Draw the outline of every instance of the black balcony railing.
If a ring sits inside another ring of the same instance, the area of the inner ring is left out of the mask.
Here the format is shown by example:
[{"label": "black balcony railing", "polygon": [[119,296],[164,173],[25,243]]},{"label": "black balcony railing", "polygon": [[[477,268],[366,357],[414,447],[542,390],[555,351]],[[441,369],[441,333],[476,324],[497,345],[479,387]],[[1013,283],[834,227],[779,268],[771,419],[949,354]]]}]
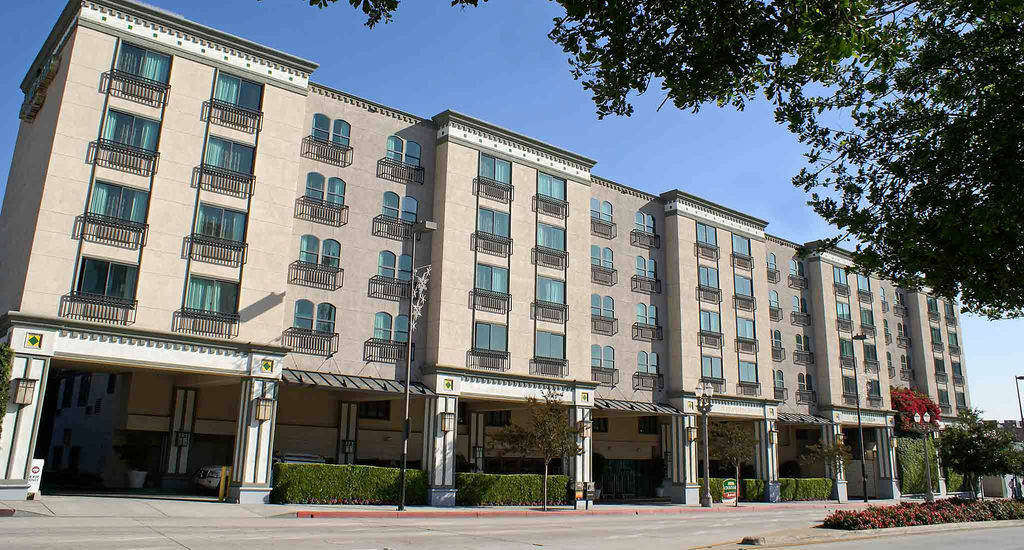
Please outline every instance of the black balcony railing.
[{"label": "black balcony railing", "polygon": [[344,270],[339,267],[298,260],[289,264],[289,283],[297,285],[331,291],[337,290],[343,286]]},{"label": "black balcony railing", "polygon": [[617,282],[617,270],[610,268],[593,264],[591,264],[591,281],[594,283],[609,286],[615,285]]},{"label": "black balcony railing", "polygon": [[888,345],[892,343],[892,334],[887,329],[884,335],[885,343]]},{"label": "black balcony railing", "polygon": [[134,324],[137,306],[137,301],[133,299],[126,299],[75,291],[61,297],[60,304],[60,316],[73,319],[89,320],[124,325]]},{"label": "black balcony railing", "polygon": [[636,322],[632,326],[632,339],[639,341],[649,341],[647,342],[659,341],[663,339],[663,328],[662,326]]},{"label": "black balcony railing", "polygon": [[249,133],[256,133],[261,129],[263,116],[262,111],[248,108],[229,102],[217,99],[211,99],[203,103],[201,118],[215,124],[232,128]]},{"label": "black balcony railing", "polygon": [[533,318],[538,320],[559,323],[565,323],[568,319],[568,305],[540,300],[536,300],[532,305]]},{"label": "black balcony railing", "polygon": [[377,177],[391,181],[402,183],[412,183],[423,184],[425,180],[425,171],[423,167],[384,157],[377,161]]},{"label": "black balcony railing", "polygon": [[769,316],[771,321],[781,321],[783,317],[783,312],[781,307],[775,306],[770,306],[769,311]]},{"label": "black balcony railing", "polygon": [[870,374],[878,374],[880,370],[880,365],[878,361],[869,359],[864,359],[863,364],[864,372]]},{"label": "black balcony railing", "polygon": [[948,382],[948,377],[946,371],[935,371],[935,378],[936,382],[944,384]]},{"label": "black balcony railing", "polygon": [[727,381],[723,378],[719,378],[706,376],[702,376],[700,379],[700,384],[709,384],[713,388],[714,392],[720,394],[724,393]]},{"label": "black balcony railing", "polygon": [[909,312],[907,306],[897,304],[893,306],[893,312],[895,316],[906,317]]},{"label": "black balcony railing", "polygon": [[940,312],[933,310],[928,310],[927,314],[929,321],[937,323],[941,320]]},{"label": "black balcony railing", "polygon": [[851,356],[840,356],[839,359],[840,367],[843,369],[853,370],[856,369],[856,361],[855,357]]},{"label": "black balcony railing", "polygon": [[701,347],[707,347],[720,349],[723,345],[723,334],[719,332],[702,330],[698,332],[698,342]]},{"label": "black balcony railing", "polygon": [[796,402],[799,404],[813,404],[817,402],[816,392],[812,390],[796,390]]},{"label": "black balcony railing", "polygon": [[750,255],[734,252],[731,255],[732,265],[738,269],[742,269],[748,271],[753,269],[753,260]]},{"label": "black balcony railing", "polygon": [[947,403],[941,403],[939,404],[940,412],[943,414],[947,415],[951,414],[952,410],[951,404]]},{"label": "black balcony railing", "polygon": [[136,75],[122,70],[115,69],[102,74],[103,85],[114,96],[154,107],[162,107],[166,102],[170,86],[166,83]]},{"label": "black balcony railing", "polygon": [[513,251],[513,239],[498,235],[481,231],[477,231],[472,235],[471,239],[474,250],[491,255],[502,257],[509,257]]},{"label": "black balcony railing", "polygon": [[531,359],[529,373],[533,375],[538,375],[562,377],[568,376],[568,362],[564,359],[536,356]]},{"label": "black balcony railing", "polygon": [[721,303],[721,291],[719,288],[702,285],[698,285],[696,288],[697,301],[715,304]]},{"label": "black balcony railing", "polygon": [[934,352],[939,353],[943,352],[945,348],[944,347],[942,343],[943,342],[936,342],[932,341],[931,346]]},{"label": "black balcony railing", "polygon": [[394,363],[405,359],[407,343],[400,341],[377,338],[370,338],[364,342],[363,360],[367,362]]},{"label": "black balcony railing", "polygon": [[597,218],[591,217],[591,234],[597,236],[609,239],[614,239],[617,235],[617,225],[613,222],[608,221]]},{"label": "black balcony railing", "polygon": [[858,405],[858,397],[856,393],[845,393],[845,391],[842,395],[843,404],[849,406],[854,406]]},{"label": "black balcony railing", "polygon": [[959,356],[960,354],[960,348],[958,345],[954,344],[949,344],[948,347],[949,353],[952,355]]},{"label": "black balcony railing", "polygon": [[538,194],[533,197],[532,205],[534,211],[547,215],[562,219],[568,218],[569,213],[569,205],[565,200],[559,199],[545,195]]},{"label": "black balcony railing", "polygon": [[757,339],[737,337],[735,341],[736,350],[741,353],[756,354],[758,349]]},{"label": "black balcony railing", "polygon": [[566,269],[568,264],[568,252],[538,245],[532,249],[532,261],[537,265],[560,270]]},{"label": "black balcony railing", "polygon": [[96,165],[147,177],[157,172],[160,154],[155,151],[122,143],[117,141],[106,139],[99,139],[89,144],[88,159]]},{"label": "black balcony railing", "polygon": [[635,372],[632,377],[633,387],[634,390],[647,391],[651,391],[664,388],[664,378],[662,374],[654,373],[647,373]]},{"label": "black balcony railing", "polygon": [[754,297],[742,295],[734,295],[734,308],[738,310],[751,312],[756,310],[756,301]]},{"label": "black balcony railing", "polygon": [[905,349],[911,347],[911,341],[909,337],[903,336],[897,336],[897,346]]},{"label": "black balcony railing", "polygon": [[792,352],[792,356],[794,364],[811,365],[815,364],[815,360],[813,352],[809,351],[801,350],[795,350]]},{"label": "black balcony railing", "polygon": [[872,324],[866,324],[862,322],[860,325],[860,333],[865,335],[867,337],[871,338],[875,337],[876,333],[876,327]]},{"label": "black balcony railing", "polygon": [[413,228],[413,224],[399,218],[381,214],[373,218],[372,223],[372,234],[378,236],[394,240],[404,241],[412,238],[414,232]]},{"label": "black balcony railing", "polygon": [[761,385],[756,382],[748,382],[742,381],[737,383],[736,390],[737,395],[746,396],[761,396]]},{"label": "black balcony railing", "polygon": [[301,156],[307,158],[341,167],[346,167],[352,164],[354,155],[354,151],[352,147],[316,138],[310,135],[302,139],[301,150]]},{"label": "black balcony railing", "polygon": [[509,352],[503,351],[484,349],[474,349],[467,351],[467,367],[497,371],[505,371],[509,370]]},{"label": "black balcony railing", "polygon": [[788,276],[788,287],[799,290],[808,288],[808,281],[806,277],[798,275],[792,275],[792,274]]},{"label": "black balcony railing", "polygon": [[860,302],[869,303],[873,302],[873,294],[871,291],[867,290],[858,289],[857,295]]},{"label": "black balcony railing", "polygon": [[131,249],[137,249],[146,245],[148,230],[148,224],[126,220],[120,218],[88,212],[77,217],[75,223],[76,235],[85,240]]},{"label": "black balcony railing", "polygon": [[197,185],[205,190],[239,198],[247,198],[252,195],[256,180],[253,174],[236,171],[205,163],[193,169],[193,186]]},{"label": "black balcony railing", "polygon": [[839,318],[837,321],[837,329],[842,332],[853,332],[853,323],[851,319]]},{"label": "black balcony railing", "polygon": [[611,336],[617,333],[618,329],[617,319],[613,317],[608,317],[591,314],[592,328],[592,333]]},{"label": "black balcony railing", "polygon": [[347,225],[349,217],[349,206],[337,204],[306,196],[300,196],[295,200],[294,216],[295,218],[336,227]]},{"label": "black balcony railing", "polygon": [[475,309],[491,312],[491,313],[504,314],[508,313],[512,307],[511,294],[477,288],[471,291],[472,302]]},{"label": "black balcony railing", "polygon": [[514,192],[514,187],[510,184],[479,176],[474,180],[477,195],[483,197],[505,203],[509,203],[513,200]]},{"label": "black balcony railing", "polygon": [[914,374],[912,369],[906,368],[901,368],[899,372],[899,379],[903,381],[910,381],[914,380]]},{"label": "black balcony railing", "polygon": [[779,270],[775,268],[769,267],[766,271],[767,278],[769,283],[777,283],[780,281],[781,277]]},{"label": "black balcony railing", "polygon": [[875,408],[880,408],[883,403],[883,399],[881,395],[876,395],[868,394],[867,396],[868,406]]},{"label": "black balcony railing", "polygon": [[957,320],[955,316],[956,315],[951,315],[947,313],[945,317],[945,321],[947,325],[952,326],[956,326],[957,324]]},{"label": "black balcony railing", "polygon": [[408,300],[411,295],[411,281],[377,275],[370,278],[368,282],[368,296],[372,298],[376,298],[394,301]]},{"label": "black balcony railing", "polygon": [[841,296],[850,296],[850,288],[848,284],[842,283],[834,283],[834,294]]},{"label": "black balcony railing", "polygon": [[774,386],[774,398],[779,401],[783,401],[784,402],[788,400],[788,389],[784,387]]},{"label": "black balcony railing", "polygon": [[597,383],[602,386],[614,387],[619,383],[619,373],[618,369],[593,366],[591,368],[592,381]]},{"label": "black balcony railing", "polygon": [[283,345],[298,353],[328,357],[334,355],[338,350],[338,332],[322,332],[304,328],[290,327],[283,332],[282,339]]},{"label": "black balcony railing", "polygon": [[219,312],[185,307],[174,313],[173,326],[175,331],[188,333],[230,338],[237,336],[240,319],[238,313]]},{"label": "black balcony railing", "polygon": [[695,245],[695,256],[713,261],[717,261],[719,257],[719,249],[717,245],[708,244],[708,243],[697,242]]},{"label": "black balcony railing", "polygon": [[651,249],[656,249],[660,248],[660,237],[658,234],[652,233],[638,229],[633,229],[630,233],[630,239],[631,245]]},{"label": "black balcony railing", "polygon": [[240,241],[219,238],[195,233],[187,237],[189,254],[192,260],[234,267],[242,266],[246,262],[247,243]]},{"label": "black balcony railing", "polygon": [[964,384],[964,377],[961,375],[954,374],[953,376],[952,374],[953,383],[958,386],[963,386]]},{"label": "black balcony railing", "polygon": [[637,275],[636,274],[631,277],[631,287],[632,291],[650,294],[661,293],[661,283],[660,279]]},{"label": "black balcony railing", "polygon": [[784,348],[780,346],[774,346],[771,348],[772,356],[772,360],[778,362],[785,360],[786,353]]}]

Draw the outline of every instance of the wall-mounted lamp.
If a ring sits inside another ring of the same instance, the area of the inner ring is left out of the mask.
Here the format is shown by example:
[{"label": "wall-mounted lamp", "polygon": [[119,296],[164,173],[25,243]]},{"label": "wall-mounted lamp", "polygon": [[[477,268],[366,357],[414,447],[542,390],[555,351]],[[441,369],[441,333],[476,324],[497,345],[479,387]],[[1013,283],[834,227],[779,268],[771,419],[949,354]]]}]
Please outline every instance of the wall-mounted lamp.
[{"label": "wall-mounted lamp", "polygon": [[255,410],[255,417],[257,421],[267,421],[271,419],[274,405],[274,400],[266,397],[261,397],[256,399]]},{"label": "wall-mounted lamp", "polygon": [[349,455],[354,454],[355,450],[355,441],[350,439],[346,439],[342,441],[342,448],[343,454]]},{"label": "wall-mounted lamp", "polygon": [[455,430],[456,422],[456,414],[453,412],[441,412],[441,428],[443,432],[447,433],[451,432]]},{"label": "wall-mounted lamp", "polygon": [[673,454],[671,450],[666,450],[663,454],[663,458],[665,462],[667,465],[671,465],[672,463]]},{"label": "wall-mounted lamp", "polygon": [[191,433],[184,431],[177,431],[175,434],[175,445],[179,447],[184,447],[189,446],[191,439]]},{"label": "wall-mounted lamp", "polygon": [[698,438],[698,428],[695,426],[688,426],[687,429],[687,435],[690,442],[695,442]]},{"label": "wall-mounted lamp", "polygon": [[590,438],[592,435],[593,426],[591,421],[585,420],[579,420],[578,423],[578,428],[580,436],[584,439]]},{"label": "wall-mounted lamp", "polygon": [[12,388],[14,395],[14,403],[18,405],[30,405],[33,401],[37,380],[26,378],[19,378],[12,380]]},{"label": "wall-mounted lamp", "polygon": [[777,444],[778,438],[778,433],[777,429],[773,428],[769,431],[769,440],[771,444]]},{"label": "wall-mounted lamp", "polygon": [[473,446],[473,456],[475,460],[482,460],[484,457],[484,446]]}]

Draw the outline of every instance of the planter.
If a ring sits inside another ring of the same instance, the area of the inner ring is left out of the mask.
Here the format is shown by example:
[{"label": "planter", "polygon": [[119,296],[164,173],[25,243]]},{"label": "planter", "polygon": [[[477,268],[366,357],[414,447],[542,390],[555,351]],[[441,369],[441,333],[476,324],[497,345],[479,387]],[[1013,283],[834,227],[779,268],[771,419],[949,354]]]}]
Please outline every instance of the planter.
[{"label": "planter", "polygon": [[128,487],[132,489],[139,489],[143,488],[148,473],[147,471],[135,470],[133,469],[128,471],[127,475],[128,481]]}]

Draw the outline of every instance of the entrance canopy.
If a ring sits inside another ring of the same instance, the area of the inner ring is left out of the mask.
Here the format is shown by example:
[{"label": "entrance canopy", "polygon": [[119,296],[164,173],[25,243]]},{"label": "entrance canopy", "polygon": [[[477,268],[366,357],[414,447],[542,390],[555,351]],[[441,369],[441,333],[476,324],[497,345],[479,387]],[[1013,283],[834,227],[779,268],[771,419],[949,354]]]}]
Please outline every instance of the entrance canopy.
[{"label": "entrance canopy", "polygon": [[598,398],[595,401],[595,408],[600,409],[652,414],[663,414],[677,416],[682,416],[682,413],[670,405],[664,404],[648,403]]},{"label": "entrance canopy", "polygon": [[814,415],[797,413],[779,412],[778,417],[778,422],[781,424],[799,424],[803,425],[810,424],[826,425],[831,424],[831,420]]},{"label": "entrance canopy", "polygon": [[[399,394],[404,393],[404,383],[399,381],[359,376],[296,370],[284,369],[282,375],[282,381],[286,383],[340,390],[358,390]],[[437,395],[423,384],[413,382],[410,386],[410,394],[414,395],[431,396]]]}]

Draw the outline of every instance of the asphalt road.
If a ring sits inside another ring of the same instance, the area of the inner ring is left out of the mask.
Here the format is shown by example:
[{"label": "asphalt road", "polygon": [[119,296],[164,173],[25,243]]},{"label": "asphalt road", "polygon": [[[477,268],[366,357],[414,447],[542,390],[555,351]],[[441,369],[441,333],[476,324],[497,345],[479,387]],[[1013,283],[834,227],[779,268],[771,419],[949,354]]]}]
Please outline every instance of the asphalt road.
[{"label": "asphalt road", "polygon": [[978,529],[951,532],[892,537],[881,537],[876,539],[804,546],[789,547],[790,549],[823,550],[931,550],[945,549],[966,550],[1019,550],[1024,548],[1024,528],[1010,528]]}]

